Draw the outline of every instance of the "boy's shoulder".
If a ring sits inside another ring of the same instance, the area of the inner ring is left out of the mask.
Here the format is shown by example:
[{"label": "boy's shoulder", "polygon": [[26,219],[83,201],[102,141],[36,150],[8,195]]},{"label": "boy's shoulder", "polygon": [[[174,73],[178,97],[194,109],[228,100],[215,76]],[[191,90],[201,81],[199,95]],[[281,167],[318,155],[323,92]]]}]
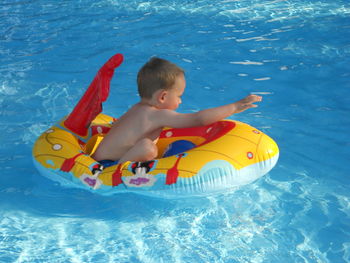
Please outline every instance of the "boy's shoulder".
[{"label": "boy's shoulder", "polygon": [[144,116],[146,115],[153,116],[159,116],[165,114],[167,110],[163,109],[159,109],[150,105],[138,103],[139,104],[132,105],[134,106],[127,111],[133,115],[136,114],[140,116]]},{"label": "boy's shoulder", "polygon": [[149,105],[137,104],[139,105],[135,105],[133,115],[137,115],[141,118],[146,118],[150,120],[157,122],[155,123],[162,122],[168,118],[172,118],[174,111],[169,109],[162,109]]}]

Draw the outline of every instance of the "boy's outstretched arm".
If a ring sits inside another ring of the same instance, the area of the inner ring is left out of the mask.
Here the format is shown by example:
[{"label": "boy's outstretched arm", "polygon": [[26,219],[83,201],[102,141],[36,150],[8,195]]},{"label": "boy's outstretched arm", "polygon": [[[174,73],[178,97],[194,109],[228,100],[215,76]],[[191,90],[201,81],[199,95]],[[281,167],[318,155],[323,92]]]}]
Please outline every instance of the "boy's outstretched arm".
[{"label": "boy's outstretched arm", "polygon": [[209,125],[210,124],[228,117],[235,113],[239,113],[251,108],[258,107],[253,103],[262,101],[262,97],[255,95],[250,95],[245,98],[234,103],[229,104],[213,108],[202,110],[195,113],[183,114],[172,111],[167,110],[162,112],[162,115],[159,119],[159,121],[164,123],[160,126],[167,126],[175,128],[183,128],[188,127]]},{"label": "boy's outstretched arm", "polygon": [[199,118],[202,124],[203,125],[207,125],[217,121],[221,120],[230,116],[233,114],[239,113],[251,108],[257,107],[257,105],[252,103],[258,102],[262,100],[261,96],[254,95],[250,95],[245,98],[234,103],[229,104],[213,108],[203,110],[198,112]]}]

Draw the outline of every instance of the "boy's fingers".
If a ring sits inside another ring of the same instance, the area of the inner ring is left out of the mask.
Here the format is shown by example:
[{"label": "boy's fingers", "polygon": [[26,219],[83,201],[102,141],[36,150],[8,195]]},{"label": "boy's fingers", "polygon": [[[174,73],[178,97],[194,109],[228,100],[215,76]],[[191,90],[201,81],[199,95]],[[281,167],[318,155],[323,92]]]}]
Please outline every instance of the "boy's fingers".
[{"label": "boy's fingers", "polygon": [[253,95],[255,100],[258,101],[262,101],[262,96],[254,95]]},{"label": "boy's fingers", "polygon": [[250,95],[246,98],[249,100],[253,101],[254,102],[263,100],[262,99],[262,97],[257,95],[251,94],[253,95]]},{"label": "boy's fingers", "polygon": [[245,107],[246,109],[253,108],[257,107],[259,105],[251,104],[246,104]]}]

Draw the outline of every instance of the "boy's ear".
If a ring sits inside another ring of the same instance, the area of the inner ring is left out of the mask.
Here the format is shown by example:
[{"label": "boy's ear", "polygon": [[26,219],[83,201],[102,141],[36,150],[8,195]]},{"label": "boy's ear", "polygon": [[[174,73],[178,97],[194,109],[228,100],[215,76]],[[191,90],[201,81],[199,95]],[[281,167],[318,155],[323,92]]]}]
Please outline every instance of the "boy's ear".
[{"label": "boy's ear", "polygon": [[167,95],[167,91],[165,90],[161,90],[159,94],[158,93],[158,98],[159,102],[164,102],[166,98]]}]

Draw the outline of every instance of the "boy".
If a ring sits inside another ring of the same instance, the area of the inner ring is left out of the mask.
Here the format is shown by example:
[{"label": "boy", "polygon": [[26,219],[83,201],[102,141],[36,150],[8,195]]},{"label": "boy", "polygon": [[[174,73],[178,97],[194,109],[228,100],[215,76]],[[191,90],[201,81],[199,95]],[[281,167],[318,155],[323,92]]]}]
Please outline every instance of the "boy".
[{"label": "boy", "polygon": [[130,109],[114,124],[109,132],[102,141],[92,157],[102,163],[109,160],[121,163],[128,161],[148,161],[156,158],[158,153],[157,148],[155,144],[163,128],[163,127],[182,128],[207,125],[223,119],[235,113],[238,113],[257,106],[252,103],[261,101],[262,97],[254,95],[250,95],[243,99],[234,103],[221,106],[192,113],[182,114],[175,111],[181,102],[181,97],[184,92],[186,84],[183,70],[174,64],[166,60],[158,58],[151,58],[140,70],[137,77],[138,90],[141,100]]}]

